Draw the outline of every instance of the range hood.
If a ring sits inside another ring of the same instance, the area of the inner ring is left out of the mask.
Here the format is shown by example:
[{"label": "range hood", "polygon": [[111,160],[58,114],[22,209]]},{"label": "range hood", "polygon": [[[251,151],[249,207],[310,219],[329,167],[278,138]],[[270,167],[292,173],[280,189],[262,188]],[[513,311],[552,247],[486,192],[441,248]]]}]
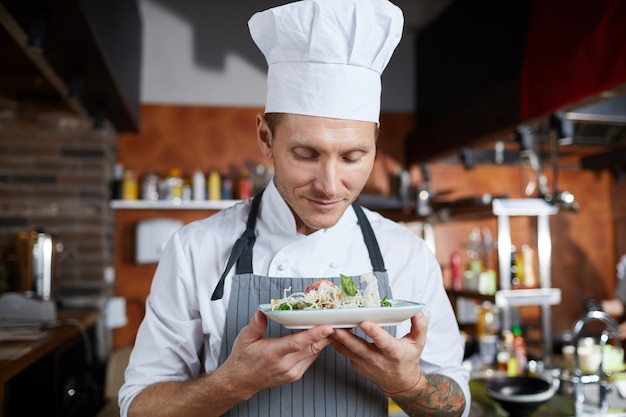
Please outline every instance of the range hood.
[{"label": "range hood", "polygon": [[556,129],[558,145],[564,149],[571,147],[585,147],[591,151],[589,155],[580,157],[580,168],[591,169],[619,168],[621,170],[626,167],[626,93],[621,93],[608,98],[604,98],[592,104],[556,112],[552,119],[552,126]]},{"label": "range hood", "polygon": [[555,117],[559,133],[559,145],[577,144],[586,145],[610,145],[626,141],[626,94],[620,94],[593,104],[569,110],[556,112]]},{"label": "range hood", "polygon": [[[418,35],[416,46],[417,66],[417,96],[416,131],[407,139],[406,148],[407,163],[421,163],[459,153],[466,147],[487,145],[511,136],[519,126],[544,120],[558,131],[559,143],[568,152],[581,152],[579,159],[583,168],[602,168],[618,164],[626,167],[626,143],[626,24],[626,2],[576,0],[547,2],[539,0],[526,0],[512,3],[490,0],[470,3],[456,0],[443,13]],[[600,162],[590,156],[590,152],[601,153]]]}]

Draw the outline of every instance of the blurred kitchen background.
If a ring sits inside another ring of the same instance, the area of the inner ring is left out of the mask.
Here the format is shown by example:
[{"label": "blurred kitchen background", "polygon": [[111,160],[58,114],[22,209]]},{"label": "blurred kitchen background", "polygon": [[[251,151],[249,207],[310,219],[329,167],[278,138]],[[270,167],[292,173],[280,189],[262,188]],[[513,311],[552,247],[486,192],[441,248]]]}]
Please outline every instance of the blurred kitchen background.
[{"label": "blurred kitchen background", "polygon": [[[160,250],[171,231],[183,224],[207,216],[259,190],[271,176],[270,161],[261,158],[255,136],[255,115],[264,108],[266,62],[248,35],[246,22],[253,13],[283,2],[242,0],[217,3],[197,0],[0,0],[0,293],[32,294],[55,305],[54,312],[29,305],[28,318],[84,321],[53,348],[31,335],[43,352],[37,357],[12,344],[0,359],[8,371],[1,370],[5,416],[20,409],[15,400],[22,375],[77,336],[87,335],[93,356],[72,374],[57,367],[54,379],[64,400],[50,399],[63,415],[90,415],[108,400],[102,385],[110,356],[133,345]],[[520,324],[537,356],[548,355],[584,311],[583,300],[612,297],[616,284],[616,265],[626,250],[626,190],[624,180],[626,128],[626,3],[619,1],[500,1],[398,0],[406,21],[403,38],[383,76],[381,130],[378,160],[360,203],[405,224],[426,239],[441,264],[444,280],[463,330],[472,336],[483,301],[498,304],[496,290],[534,290],[523,301],[503,291],[499,303],[512,311],[504,319]],[[77,395],[70,381],[87,388],[91,396]],[[65,316],[69,310],[81,311],[79,317]],[[23,311],[11,304],[10,315]]]}]

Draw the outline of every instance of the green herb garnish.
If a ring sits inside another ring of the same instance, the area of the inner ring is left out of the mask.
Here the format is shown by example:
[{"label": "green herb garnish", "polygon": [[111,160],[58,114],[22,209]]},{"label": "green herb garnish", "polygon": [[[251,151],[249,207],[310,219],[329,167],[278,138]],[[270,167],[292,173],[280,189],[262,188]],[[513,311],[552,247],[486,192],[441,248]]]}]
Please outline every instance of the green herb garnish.
[{"label": "green herb garnish", "polygon": [[300,300],[294,303],[290,303],[286,302],[280,304],[276,310],[303,310],[309,307],[311,307],[312,304],[304,302]]},{"label": "green herb garnish", "polygon": [[356,285],[352,279],[346,275],[340,274],[341,280],[341,284],[342,290],[345,294],[349,296],[353,296],[357,295],[358,289]]},{"label": "green herb garnish", "polygon": [[391,307],[392,305],[390,301],[389,300],[388,301],[386,296],[384,296],[381,301],[380,304],[381,307]]}]

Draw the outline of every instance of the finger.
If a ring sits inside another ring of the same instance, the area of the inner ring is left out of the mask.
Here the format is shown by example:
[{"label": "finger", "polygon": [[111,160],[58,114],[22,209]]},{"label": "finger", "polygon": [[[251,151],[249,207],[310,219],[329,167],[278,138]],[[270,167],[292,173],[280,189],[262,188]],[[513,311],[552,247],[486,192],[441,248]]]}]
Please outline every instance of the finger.
[{"label": "finger", "polygon": [[[390,334],[380,326],[378,324],[371,322],[363,322],[360,326],[364,333],[371,338],[374,343],[380,350],[390,356],[396,350],[396,338]],[[422,311],[419,312],[411,317],[411,331],[401,339],[403,340],[423,346],[426,340],[426,334],[428,326],[428,320]]]},{"label": "finger", "polygon": [[375,345],[381,349],[385,350],[396,338],[390,334],[384,329],[376,323],[367,321],[362,323],[361,323],[360,327],[367,336],[371,338]]},{"label": "finger", "polygon": [[404,337],[416,341],[421,341],[425,342],[425,339],[428,327],[428,320],[422,310],[418,313],[411,317],[411,329],[409,333]]},{"label": "finger", "polygon": [[352,329],[336,329],[334,334],[332,336],[333,341],[340,344],[344,346],[350,350],[358,350],[362,345],[368,343],[363,338],[358,336],[354,333]]},{"label": "finger", "polygon": [[266,317],[261,311],[257,310],[249,322],[248,325],[243,328],[240,333],[240,337],[243,343],[246,345],[261,338],[267,327],[268,322]]},{"label": "finger", "polygon": [[318,355],[324,347],[328,346],[331,342],[330,336],[334,333],[334,329],[327,325],[320,325],[308,330],[292,334],[283,338],[286,343],[282,343],[277,347],[276,352],[281,355],[300,354],[306,356],[311,354]]},{"label": "finger", "polygon": [[336,329],[334,334],[331,337],[333,341],[332,344],[335,350],[339,353],[350,358],[355,357],[352,352],[364,352],[368,349],[365,345],[369,344],[364,339],[354,334],[351,329]]}]

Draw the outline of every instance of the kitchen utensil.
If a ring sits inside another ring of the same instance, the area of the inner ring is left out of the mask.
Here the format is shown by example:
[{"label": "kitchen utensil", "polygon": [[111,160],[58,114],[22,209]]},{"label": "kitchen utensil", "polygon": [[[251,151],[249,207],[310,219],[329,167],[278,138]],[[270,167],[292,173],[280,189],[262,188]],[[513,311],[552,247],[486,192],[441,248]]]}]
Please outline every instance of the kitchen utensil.
[{"label": "kitchen utensil", "polygon": [[489,397],[500,404],[510,417],[526,417],[530,415],[535,411],[543,404],[549,401],[554,395],[558,387],[558,379],[555,379],[552,383],[540,378],[523,376],[505,376],[489,379],[486,383],[486,392]]},{"label": "kitchen utensil", "polygon": [[63,250],[63,243],[57,238],[48,233],[41,231],[31,231],[29,232],[20,232],[16,239],[15,247],[18,260],[18,265],[20,273],[19,280],[19,292],[32,294],[44,300],[50,300],[54,298],[56,291],[56,285],[61,271],[61,267],[60,263]]}]

